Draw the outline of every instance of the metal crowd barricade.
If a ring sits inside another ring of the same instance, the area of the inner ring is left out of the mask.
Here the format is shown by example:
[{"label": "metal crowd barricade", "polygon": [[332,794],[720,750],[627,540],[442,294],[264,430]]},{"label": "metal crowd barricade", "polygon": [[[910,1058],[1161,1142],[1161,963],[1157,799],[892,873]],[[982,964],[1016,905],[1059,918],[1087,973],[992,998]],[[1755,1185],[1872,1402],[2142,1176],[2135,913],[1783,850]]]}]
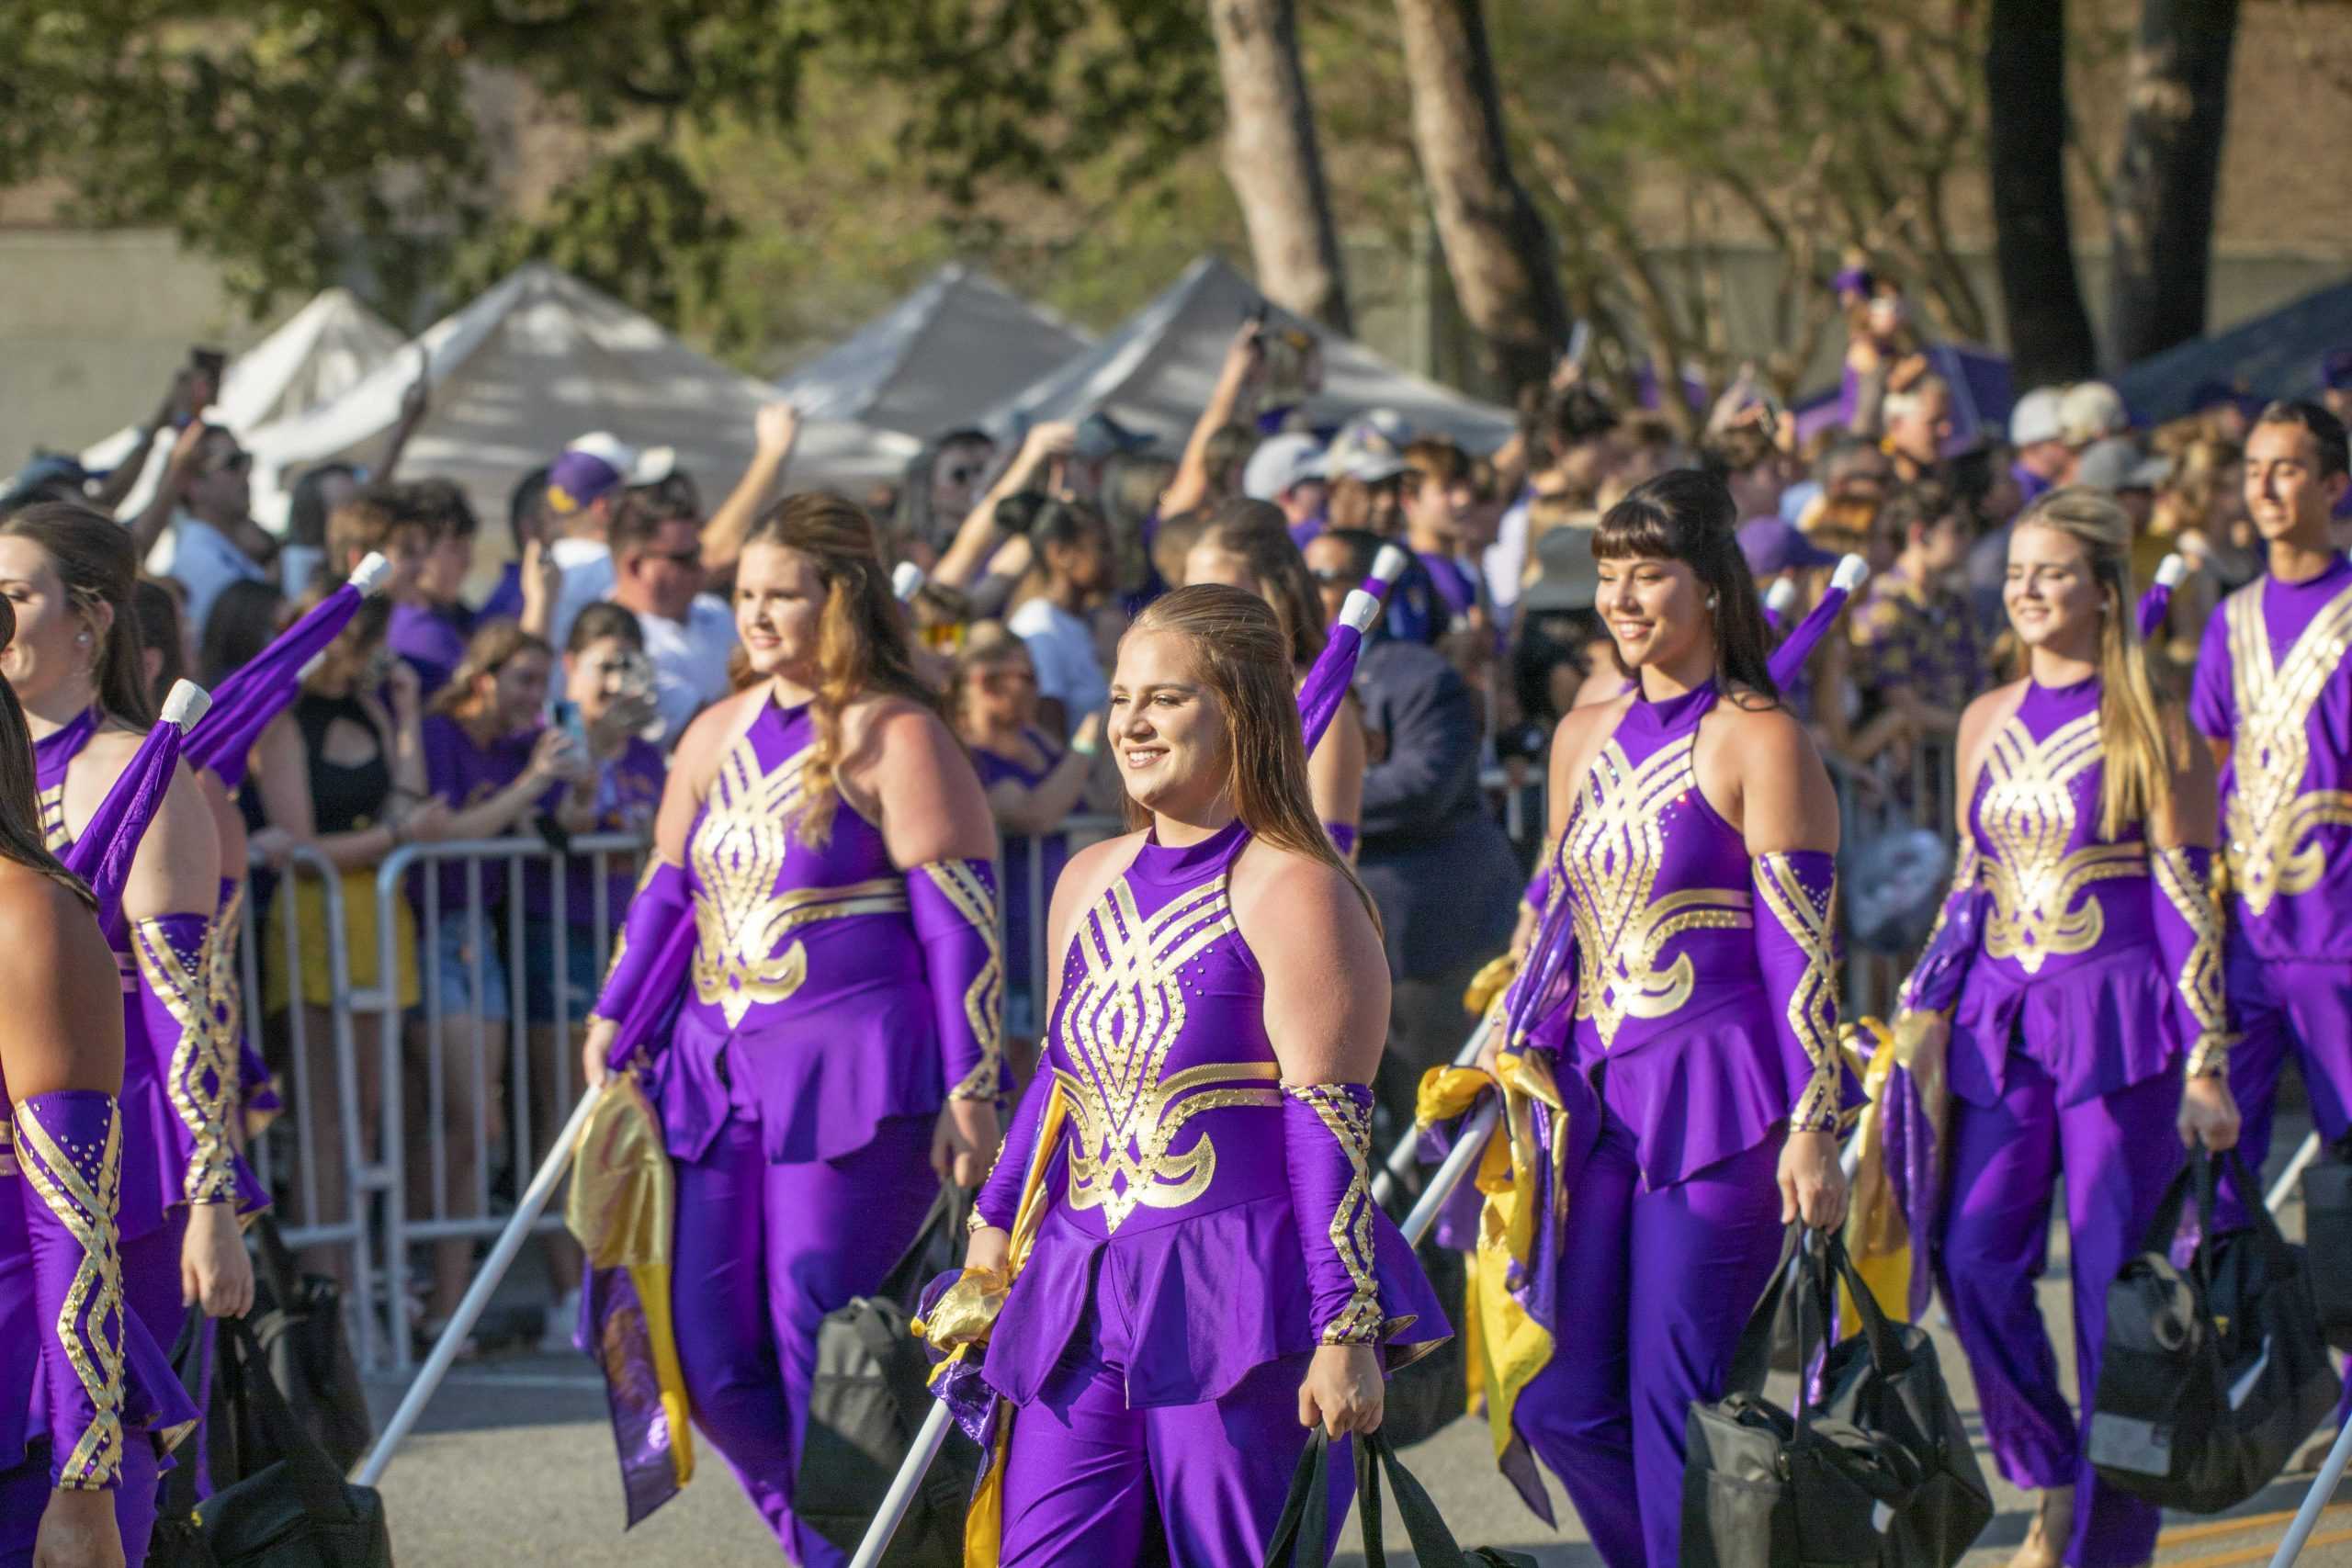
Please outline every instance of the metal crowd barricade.
[{"label": "metal crowd barricade", "polygon": [[[322,887],[322,929],[311,931],[292,910],[282,920],[282,962],[288,1006],[284,1009],[287,1073],[281,1088],[284,1111],[250,1151],[266,1190],[293,1198],[302,1223],[282,1228],[286,1242],[294,1248],[347,1248],[352,1301],[360,1303],[356,1356],[373,1365],[381,1358],[375,1314],[364,1307],[375,1298],[375,1271],[368,1244],[368,1194],[379,1185],[376,1168],[365,1158],[354,1010],[364,998],[352,988],[341,872],[318,851],[298,847],[287,858],[276,897],[291,900],[304,877],[315,877]],[[240,977],[243,989],[245,1027],[258,1041],[278,1015],[266,1015],[260,965],[264,936],[259,908],[248,894],[240,937]],[[329,1055],[322,1062],[308,1038],[302,959],[308,943],[323,942],[328,989]],[[310,1117],[314,1073],[332,1070],[337,1117],[331,1139]],[[337,1213],[322,1213],[318,1176],[329,1157],[342,1166],[344,1199]]]},{"label": "metal crowd barricade", "polygon": [[[594,892],[585,924],[601,968],[623,911],[612,907],[611,876],[624,861],[634,874],[649,846],[639,834],[577,835],[561,856],[539,840],[521,837],[402,846],[374,871],[380,985],[337,1008],[339,1033],[357,1029],[356,1015],[373,1014],[378,1031],[379,1087],[377,1157],[365,1168],[380,1219],[379,1258],[386,1279],[389,1354],[377,1359],[404,1372],[413,1361],[404,1310],[410,1248],[441,1239],[487,1240],[504,1226],[492,1201],[500,1140],[492,1136],[490,1089],[501,1070],[512,1091],[504,1109],[503,1152],[519,1173],[536,1166],[529,982],[535,963],[547,967],[553,1036],[549,1105],[557,1125],[577,1092],[578,1073],[572,1029],[587,1012],[568,995],[570,944],[574,939],[568,872],[574,862],[587,862]],[[465,921],[471,1040],[454,1062],[443,1036],[454,1025],[444,1007],[439,928],[450,919]],[[481,1008],[499,920],[505,922],[506,1061],[492,1063]],[[413,883],[420,1004],[412,1016],[399,1002],[397,933]],[[524,889],[526,868],[536,865],[548,880],[549,949],[534,953],[528,937]],[[469,1126],[446,1127],[453,1065],[469,1073],[473,1111]],[[453,1130],[473,1156],[469,1192],[452,1192]],[[503,863],[508,877],[503,908],[484,907],[483,870]],[[442,908],[441,872],[453,865],[463,869],[463,908]],[[413,1057],[421,1053],[422,1103],[412,1110],[407,1090]],[[424,1178],[416,1212],[412,1212],[413,1173]],[[560,1229],[560,1216],[550,1214],[537,1228],[544,1234]]]}]

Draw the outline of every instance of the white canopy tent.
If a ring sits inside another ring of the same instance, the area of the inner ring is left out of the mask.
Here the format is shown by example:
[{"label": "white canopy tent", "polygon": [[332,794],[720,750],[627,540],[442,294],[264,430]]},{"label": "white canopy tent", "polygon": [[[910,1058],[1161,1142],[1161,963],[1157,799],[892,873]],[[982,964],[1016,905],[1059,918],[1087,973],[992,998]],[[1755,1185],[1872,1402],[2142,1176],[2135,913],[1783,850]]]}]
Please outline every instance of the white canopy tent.
[{"label": "white canopy tent", "polygon": [[[1236,328],[1263,299],[1252,283],[1219,258],[1205,255],[1188,267],[1177,282],[1086,352],[993,408],[984,423],[1006,429],[1052,420],[1077,420],[1098,411],[1175,450],[1185,440],[1212,390]],[[1392,364],[1359,344],[1272,307],[1269,325],[1311,333],[1321,342],[1322,386],[1306,403],[1306,417],[1316,424],[1336,423],[1370,408],[1394,409],[1415,431],[1448,434],[1475,451],[1491,450],[1508,439],[1517,424],[1510,410],[1481,402]]]},{"label": "white canopy tent", "polygon": [[973,422],[977,414],[1084,351],[1093,340],[1076,327],[961,265],[950,265],[843,342],[781,378],[775,385],[807,415],[859,421],[926,439]]},{"label": "white canopy tent", "polygon": [[[604,429],[636,448],[670,446],[712,506],[732,487],[752,457],[754,412],[777,396],[772,389],[697,352],[639,313],[546,264],[527,264],[414,340],[428,370],[431,407],[402,457],[403,473],[447,477],[460,485],[487,524],[503,518],[514,482],[582,434]],[[254,514],[273,525],[284,515],[286,489],[305,466],[334,460],[367,462],[377,458],[417,371],[418,352],[404,350],[331,402],[243,434],[254,458]],[[900,474],[918,445],[906,435],[839,420],[804,420],[786,482],[797,488],[856,488]],[[486,558],[506,543],[504,528],[492,525],[484,538]]]},{"label": "white canopy tent", "polygon": [[[343,288],[322,291],[274,331],[228,364],[211,416],[234,432],[243,433],[333,400],[393,355],[402,341],[400,333]],[[128,427],[85,449],[79,458],[91,472],[110,472],[122,462],[137,460],[138,429]],[[122,507],[122,515],[134,515],[145,505],[160,478],[175,432],[158,432],[144,458],[145,471]]]}]

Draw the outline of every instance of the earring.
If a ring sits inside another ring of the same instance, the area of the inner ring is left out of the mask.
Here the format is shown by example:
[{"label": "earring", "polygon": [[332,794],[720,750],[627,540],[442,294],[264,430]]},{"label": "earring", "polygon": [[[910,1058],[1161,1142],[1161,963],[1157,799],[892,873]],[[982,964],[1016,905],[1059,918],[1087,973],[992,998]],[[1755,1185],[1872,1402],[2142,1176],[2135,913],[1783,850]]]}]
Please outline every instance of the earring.
[{"label": "earring", "polygon": [[86,647],[90,645],[92,639],[90,635],[86,630],[77,635],[76,642],[78,646]]},{"label": "earring", "polygon": [[1706,607],[1710,613],[1714,613],[1720,607],[1717,594],[1711,593],[1707,601]]}]

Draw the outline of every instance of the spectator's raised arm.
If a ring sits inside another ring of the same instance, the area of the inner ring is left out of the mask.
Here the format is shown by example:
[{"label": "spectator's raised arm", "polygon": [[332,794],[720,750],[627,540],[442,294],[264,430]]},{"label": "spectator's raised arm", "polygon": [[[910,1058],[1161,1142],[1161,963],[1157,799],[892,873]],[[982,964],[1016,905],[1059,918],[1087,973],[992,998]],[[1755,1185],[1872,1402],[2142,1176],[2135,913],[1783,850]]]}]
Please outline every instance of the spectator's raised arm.
[{"label": "spectator's raised arm", "polygon": [[740,554],[744,536],[760,510],[775,492],[797,441],[800,424],[798,411],[786,400],[765,404],[754,414],[754,454],[741,480],[709,517],[701,533],[702,564],[705,572],[717,576],[731,571]]},{"label": "spectator's raised arm", "polygon": [[1195,509],[1207,498],[1209,488],[1209,446],[1216,433],[1234,422],[1245,393],[1264,365],[1263,323],[1254,320],[1245,322],[1229,345],[1217,382],[1187,441],[1176,474],[1160,500],[1159,514],[1164,517]]}]

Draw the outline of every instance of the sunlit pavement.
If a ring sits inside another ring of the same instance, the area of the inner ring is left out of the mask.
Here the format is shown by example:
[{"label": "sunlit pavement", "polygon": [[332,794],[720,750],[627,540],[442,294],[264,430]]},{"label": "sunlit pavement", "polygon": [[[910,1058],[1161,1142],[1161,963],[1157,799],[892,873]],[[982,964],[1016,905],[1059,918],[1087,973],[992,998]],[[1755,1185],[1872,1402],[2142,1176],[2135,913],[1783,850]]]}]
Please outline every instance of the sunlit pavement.
[{"label": "sunlit pavement", "polygon": [[[514,1355],[463,1365],[445,1385],[382,1484],[401,1568],[489,1564],[563,1564],[565,1568],[639,1568],[777,1562],[775,1547],[716,1453],[700,1447],[696,1477],[684,1494],[636,1530],[622,1535],[620,1493],[600,1384],[579,1359]],[[1592,1568],[1599,1563],[1555,1483],[1553,1493],[1564,1527],[1555,1534],[1532,1517],[1493,1469],[1484,1421],[1463,1420],[1404,1455],[1464,1545],[1498,1545],[1531,1552],[1544,1568]],[[2233,1568],[2267,1563],[2312,1477],[2284,1479],[2226,1518],[2170,1517],[2156,1560],[2165,1568]],[[2034,1500],[2000,1482],[1985,1461],[1999,1515],[1965,1568],[2000,1568],[2025,1535]],[[2341,1488],[2300,1562],[2311,1568],[2352,1568],[2352,1483]],[[2062,1362],[2070,1359],[2063,1229],[2052,1235],[2052,1266],[2041,1291]],[[1938,1326],[1937,1344],[1970,1430],[1980,1431],[1965,1365],[1949,1331]],[[1392,1517],[1385,1533],[1393,1563],[1410,1562],[1400,1521]],[[370,1389],[379,1420],[389,1413],[400,1389],[390,1382]],[[2306,1128],[2283,1117],[2277,1147],[2291,1151]],[[1351,1525],[1336,1562],[1360,1564]],[[2300,1208],[2290,1204],[2281,1222],[2290,1237],[2301,1235]]]}]

